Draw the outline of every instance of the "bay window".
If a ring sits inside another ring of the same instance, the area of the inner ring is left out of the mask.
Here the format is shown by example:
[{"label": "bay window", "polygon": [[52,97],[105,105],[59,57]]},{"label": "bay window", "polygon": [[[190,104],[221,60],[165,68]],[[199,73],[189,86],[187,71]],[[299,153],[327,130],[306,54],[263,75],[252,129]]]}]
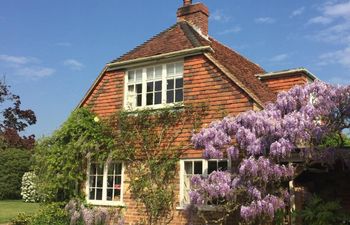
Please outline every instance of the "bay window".
[{"label": "bay window", "polygon": [[127,71],[125,81],[126,81],[125,90],[125,102],[124,107],[127,109],[134,109],[147,107],[152,108],[157,108],[177,103],[183,102],[183,62],[177,62],[175,63],[170,63],[129,70]]}]

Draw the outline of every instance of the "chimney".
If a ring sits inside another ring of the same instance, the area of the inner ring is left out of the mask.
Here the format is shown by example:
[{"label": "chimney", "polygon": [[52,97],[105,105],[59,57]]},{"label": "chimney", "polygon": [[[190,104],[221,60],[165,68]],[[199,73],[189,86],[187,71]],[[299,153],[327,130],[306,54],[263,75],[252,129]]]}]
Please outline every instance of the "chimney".
[{"label": "chimney", "polygon": [[209,11],[207,7],[202,3],[198,3],[192,4],[192,0],[183,0],[183,6],[178,9],[177,12],[177,21],[186,21],[192,25],[195,29],[205,36],[208,36],[208,27]]}]

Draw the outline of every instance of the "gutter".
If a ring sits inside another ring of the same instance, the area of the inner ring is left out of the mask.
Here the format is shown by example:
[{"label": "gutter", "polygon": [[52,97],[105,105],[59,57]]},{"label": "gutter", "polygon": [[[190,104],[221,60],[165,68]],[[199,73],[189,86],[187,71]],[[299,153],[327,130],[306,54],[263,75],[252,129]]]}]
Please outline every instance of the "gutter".
[{"label": "gutter", "polygon": [[149,64],[154,63],[161,60],[172,59],[178,57],[186,57],[205,53],[206,52],[214,52],[214,50],[209,46],[202,46],[200,47],[199,47],[178,51],[167,53],[152,56],[148,57],[145,57],[129,60],[117,62],[108,63],[106,66],[108,71],[119,69],[124,69],[130,67],[134,67],[141,66],[144,64]]}]

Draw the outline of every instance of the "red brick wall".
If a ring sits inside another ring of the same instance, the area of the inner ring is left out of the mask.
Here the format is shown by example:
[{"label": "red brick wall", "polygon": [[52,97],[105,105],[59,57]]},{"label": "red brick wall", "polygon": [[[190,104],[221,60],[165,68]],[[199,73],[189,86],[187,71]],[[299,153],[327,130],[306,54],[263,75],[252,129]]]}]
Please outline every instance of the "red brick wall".
[{"label": "red brick wall", "polygon": [[[234,115],[248,110],[253,109],[253,103],[247,95],[243,91],[221,72],[203,55],[187,57],[184,63],[184,105],[204,103],[208,106],[208,116],[203,119],[204,126],[215,120],[220,119],[229,114]],[[87,99],[82,106],[88,106],[99,115],[103,117],[107,116],[123,107],[124,71],[113,71],[106,72],[100,81]],[[127,191],[126,192],[123,201],[127,207],[125,216],[128,223],[134,223],[143,218],[142,207],[138,206]],[[174,218],[169,225],[178,225],[186,224],[187,222],[182,210],[174,210],[173,213]],[[187,158],[195,158],[203,156],[201,151],[195,150],[190,150],[182,157]],[[179,206],[179,179],[178,175],[175,179],[177,197],[175,206]],[[189,140],[191,133],[190,127],[180,138],[182,140],[186,139]],[[126,185],[124,191],[127,190],[127,181],[124,185]]]},{"label": "red brick wall", "polygon": [[286,91],[296,85],[302,85],[308,83],[308,78],[305,74],[301,73],[297,73],[295,74],[286,75],[280,76],[273,76],[269,78],[262,78],[261,81],[267,84],[267,85],[273,92],[277,93],[282,91]]}]

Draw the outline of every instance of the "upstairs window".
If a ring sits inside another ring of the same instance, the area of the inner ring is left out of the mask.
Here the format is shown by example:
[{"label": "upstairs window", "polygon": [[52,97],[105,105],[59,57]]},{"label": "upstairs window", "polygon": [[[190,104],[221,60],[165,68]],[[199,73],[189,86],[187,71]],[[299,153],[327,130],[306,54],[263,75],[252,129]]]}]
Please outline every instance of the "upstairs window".
[{"label": "upstairs window", "polygon": [[157,108],[177,103],[183,102],[183,62],[177,62],[175,63],[170,63],[136,69],[127,71],[126,80],[126,85],[125,90],[128,90],[125,94],[125,109],[145,108],[143,107]]}]

